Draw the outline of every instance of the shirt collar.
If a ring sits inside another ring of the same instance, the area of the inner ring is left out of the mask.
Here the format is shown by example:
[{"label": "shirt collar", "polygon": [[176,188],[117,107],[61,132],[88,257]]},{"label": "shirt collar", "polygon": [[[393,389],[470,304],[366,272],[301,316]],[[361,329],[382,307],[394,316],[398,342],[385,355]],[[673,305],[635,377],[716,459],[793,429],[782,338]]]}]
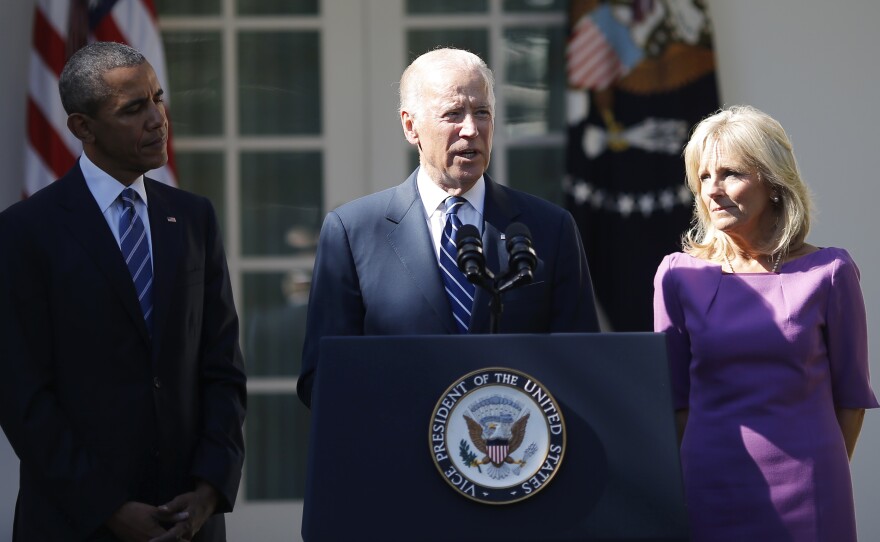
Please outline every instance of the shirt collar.
[{"label": "shirt collar", "polygon": [[[437,185],[429,176],[425,169],[419,168],[417,176],[417,187],[426,212],[427,216],[431,216],[450,195]],[[474,209],[482,216],[483,212],[485,195],[485,181],[483,175],[477,181],[472,188],[460,196],[467,200]]]},{"label": "shirt collar", "polygon": [[[101,169],[90,160],[86,154],[82,153],[80,157],[79,164],[88,187],[97,202],[103,214],[117,199],[126,186]],[[145,206],[148,206],[143,174],[130,185],[139,195]]]}]

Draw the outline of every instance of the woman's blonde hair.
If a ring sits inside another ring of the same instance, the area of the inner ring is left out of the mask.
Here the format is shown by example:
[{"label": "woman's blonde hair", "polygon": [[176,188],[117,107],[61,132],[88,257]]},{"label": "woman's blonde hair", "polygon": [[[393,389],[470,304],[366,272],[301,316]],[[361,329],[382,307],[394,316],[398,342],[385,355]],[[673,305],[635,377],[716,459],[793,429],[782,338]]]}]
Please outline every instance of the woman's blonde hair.
[{"label": "woman's blonde hair", "polygon": [[767,183],[773,197],[780,200],[773,202],[772,208],[777,215],[776,228],[771,237],[773,241],[763,249],[769,254],[785,254],[801,245],[805,240],[810,228],[812,205],[810,193],[800,175],[790,140],[780,123],[765,113],[751,106],[732,106],[720,110],[702,121],[695,127],[684,151],[687,184],[695,199],[692,225],[683,238],[683,250],[688,254],[707,259],[716,259],[732,252],[728,238],[715,228],[710,219],[709,211],[701,196],[700,167],[704,152],[711,152],[717,142],[741,167],[757,173],[759,180]]}]

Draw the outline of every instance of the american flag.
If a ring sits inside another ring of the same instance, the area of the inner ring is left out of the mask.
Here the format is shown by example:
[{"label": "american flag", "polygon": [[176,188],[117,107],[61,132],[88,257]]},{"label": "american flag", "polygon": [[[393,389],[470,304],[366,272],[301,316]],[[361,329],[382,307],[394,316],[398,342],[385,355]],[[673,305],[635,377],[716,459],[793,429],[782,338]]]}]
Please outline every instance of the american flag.
[{"label": "american flag", "polygon": [[571,32],[566,51],[566,62],[569,88],[578,89],[604,90],[618,79],[626,75],[644,56],[630,36],[628,28],[613,16],[610,5],[603,4],[591,12],[584,13],[572,26]]},{"label": "american flag", "polygon": [[[92,41],[112,41],[125,43],[139,50],[152,65],[165,92],[166,108],[169,94],[162,43],[157,24],[157,14],[152,0],[36,0],[33,34],[33,45],[30,58],[27,105],[27,144],[25,154],[25,179],[23,195],[28,196],[64,175],[73,165],[82,151],[82,145],[69,131],[66,124],[67,116],[61,104],[58,89],[58,80],[66,61],[77,49]],[[149,173],[150,177],[172,185],[177,185],[169,134],[169,163],[164,167]]]},{"label": "american flag", "polygon": [[[693,200],[683,183],[684,169],[681,153],[691,127],[719,107],[711,22],[705,2],[644,0],[568,0],[570,32],[566,55],[569,91],[566,157],[566,204],[579,225],[596,294],[608,326],[616,331],[651,331],[652,321],[653,277],[658,263],[669,253],[680,249],[680,240],[689,223]],[[632,239],[639,239],[639,251],[628,250]]]}]

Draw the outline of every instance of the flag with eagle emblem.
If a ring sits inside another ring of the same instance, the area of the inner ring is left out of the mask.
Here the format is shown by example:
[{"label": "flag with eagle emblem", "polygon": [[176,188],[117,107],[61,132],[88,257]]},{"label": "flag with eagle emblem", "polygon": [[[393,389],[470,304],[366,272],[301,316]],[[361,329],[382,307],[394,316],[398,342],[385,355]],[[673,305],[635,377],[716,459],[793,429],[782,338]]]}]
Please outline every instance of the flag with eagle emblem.
[{"label": "flag with eagle emblem", "polygon": [[664,254],[680,249],[680,237],[689,225],[693,200],[685,185],[685,171],[681,154],[693,125],[719,108],[710,18],[704,0],[570,0],[570,33],[565,56],[569,91],[565,189],[567,205],[579,224],[589,262],[597,298],[610,326],[616,331],[648,331],[652,329],[652,278]]}]

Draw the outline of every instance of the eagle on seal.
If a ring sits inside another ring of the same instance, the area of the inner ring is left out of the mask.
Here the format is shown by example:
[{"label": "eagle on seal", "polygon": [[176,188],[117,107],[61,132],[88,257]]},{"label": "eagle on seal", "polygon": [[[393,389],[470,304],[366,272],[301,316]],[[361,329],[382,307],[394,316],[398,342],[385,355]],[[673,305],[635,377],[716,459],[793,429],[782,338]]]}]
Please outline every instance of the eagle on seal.
[{"label": "eagle on seal", "polygon": [[515,460],[509,456],[520,447],[525,437],[526,427],[530,415],[527,411],[524,415],[515,420],[510,415],[490,416],[481,423],[468,416],[464,416],[467,424],[470,439],[476,448],[485,455],[482,459],[472,461],[469,466],[478,466],[490,463],[497,468],[504,463],[522,465],[525,461]]}]

